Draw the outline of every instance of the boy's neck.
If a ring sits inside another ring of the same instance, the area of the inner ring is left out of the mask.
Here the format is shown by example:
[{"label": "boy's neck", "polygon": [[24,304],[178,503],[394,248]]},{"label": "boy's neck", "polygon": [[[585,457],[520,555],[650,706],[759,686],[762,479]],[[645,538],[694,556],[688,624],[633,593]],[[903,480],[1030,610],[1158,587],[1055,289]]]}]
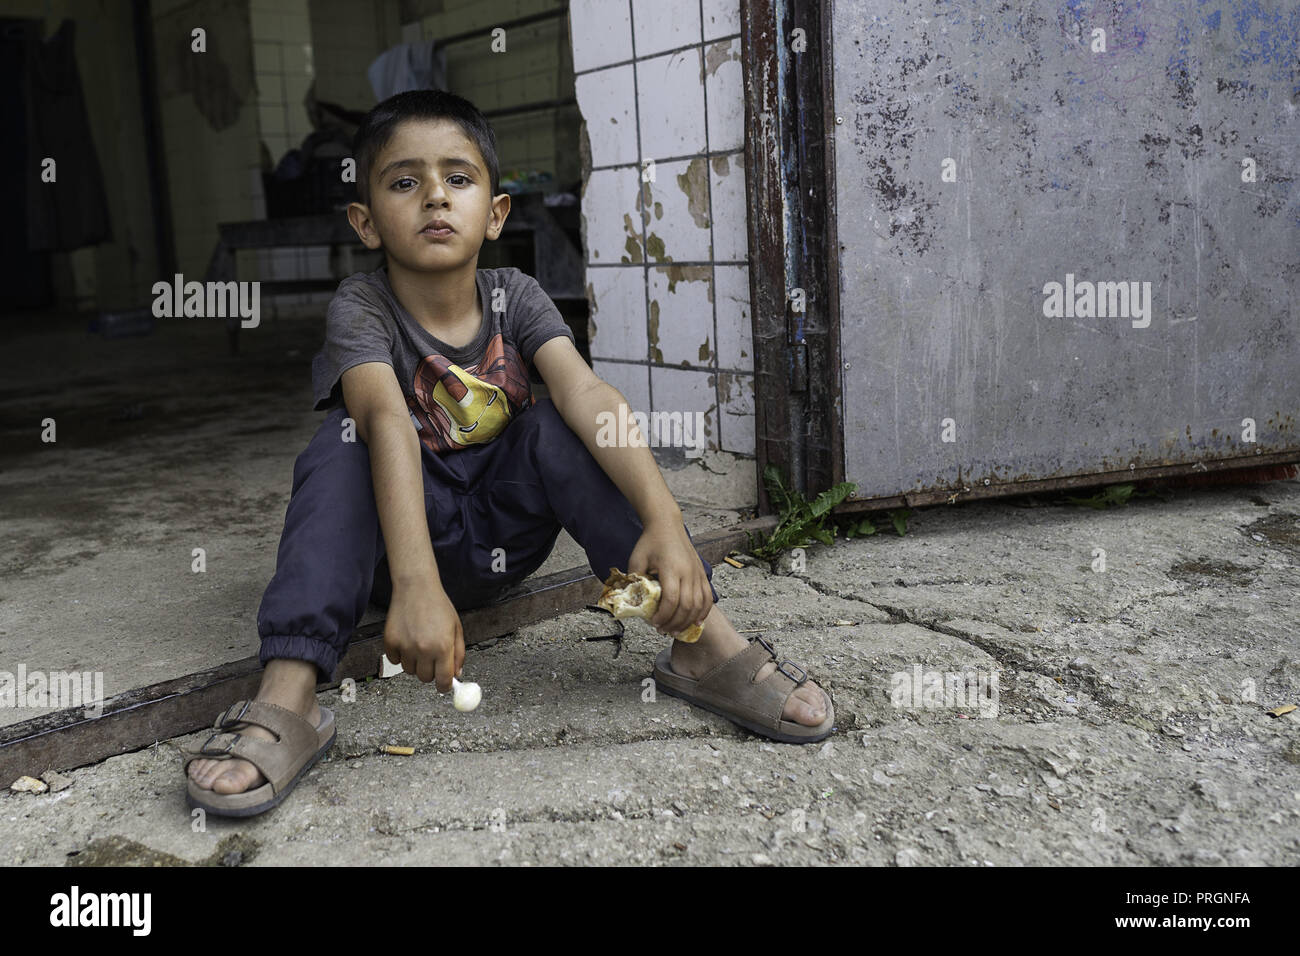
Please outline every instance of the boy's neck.
[{"label": "boy's neck", "polygon": [[476,258],[457,270],[435,274],[412,272],[396,266],[389,260],[387,269],[390,284],[400,303],[419,324],[436,337],[445,338],[440,333],[459,329],[472,320],[482,318],[476,278]]}]

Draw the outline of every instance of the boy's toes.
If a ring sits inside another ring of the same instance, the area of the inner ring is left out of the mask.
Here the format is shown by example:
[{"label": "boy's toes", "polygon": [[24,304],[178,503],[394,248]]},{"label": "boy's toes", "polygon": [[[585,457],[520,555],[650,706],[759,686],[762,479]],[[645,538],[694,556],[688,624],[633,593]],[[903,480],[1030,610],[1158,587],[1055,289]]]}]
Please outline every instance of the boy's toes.
[{"label": "boy's toes", "polygon": [[255,766],[246,761],[241,760],[232,762],[236,765],[228,769],[214,780],[210,788],[215,792],[226,794],[243,792],[261,785],[266,780]]},{"label": "boy's toes", "polygon": [[815,726],[823,722],[827,715],[824,698],[820,689],[810,682],[795,690],[788,700],[783,711],[783,718],[810,726]]},{"label": "boy's toes", "polygon": [[210,788],[212,781],[216,777],[219,770],[219,761],[208,759],[196,760],[189,765],[188,774],[198,785],[204,788]]},{"label": "boy's toes", "polygon": [[211,760],[197,760],[190,764],[188,774],[202,789],[209,789],[219,793],[238,793],[261,786],[266,780],[254,765],[244,760],[223,761]]}]

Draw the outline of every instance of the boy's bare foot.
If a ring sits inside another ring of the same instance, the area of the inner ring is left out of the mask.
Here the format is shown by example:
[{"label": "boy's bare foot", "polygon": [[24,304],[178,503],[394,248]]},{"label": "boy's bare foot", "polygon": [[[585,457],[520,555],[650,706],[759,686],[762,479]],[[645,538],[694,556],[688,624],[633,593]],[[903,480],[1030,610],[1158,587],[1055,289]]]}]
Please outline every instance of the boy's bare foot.
[{"label": "boy's bare foot", "polygon": [[[255,699],[278,705],[301,715],[315,726],[319,724],[322,716],[315,695],[317,675],[315,663],[299,660],[277,659],[269,662],[265,669],[261,685]],[[254,789],[266,783],[266,778],[254,765],[243,759],[197,759],[189,765],[187,773],[200,787],[224,794],[238,793]],[[247,725],[237,733],[256,740],[275,741],[274,735],[262,727]]]},{"label": "boy's bare foot", "polygon": [[[673,640],[670,661],[673,672],[694,680],[716,665],[730,658],[747,646],[748,641],[734,629],[715,603],[706,618],[700,639],[693,644]],[[826,700],[821,688],[810,679],[796,688],[787,701],[782,713],[783,719],[815,727],[827,718]],[[768,661],[756,672],[755,681],[760,682],[775,671],[778,662]]]}]

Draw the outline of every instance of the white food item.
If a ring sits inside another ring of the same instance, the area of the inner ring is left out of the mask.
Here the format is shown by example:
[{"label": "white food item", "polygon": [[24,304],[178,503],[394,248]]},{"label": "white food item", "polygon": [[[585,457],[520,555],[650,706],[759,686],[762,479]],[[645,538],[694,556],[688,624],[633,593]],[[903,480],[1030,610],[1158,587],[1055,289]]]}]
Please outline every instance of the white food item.
[{"label": "white food item", "polygon": [[465,712],[472,711],[479,705],[482,695],[480,686],[476,683],[463,683],[453,677],[454,705],[457,710]]},{"label": "white food item", "polygon": [[[657,612],[663,589],[657,580],[642,574],[625,574],[611,567],[611,573],[604,583],[605,587],[597,604],[613,613],[616,618],[623,619],[637,617],[649,621]],[[675,639],[687,643],[697,643],[702,633],[702,624],[693,624],[674,635]]]},{"label": "white food item", "polygon": [[24,775],[15,780],[10,786],[10,790],[21,792],[43,793],[48,789],[48,785],[43,781],[39,779]]}]

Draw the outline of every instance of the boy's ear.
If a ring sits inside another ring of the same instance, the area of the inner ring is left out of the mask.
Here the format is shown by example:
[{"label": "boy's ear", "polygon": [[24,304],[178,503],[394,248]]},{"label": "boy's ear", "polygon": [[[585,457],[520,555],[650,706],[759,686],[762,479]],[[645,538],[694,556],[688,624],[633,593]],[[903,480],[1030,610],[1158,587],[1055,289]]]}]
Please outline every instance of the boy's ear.
[{"label": "boy's ear", "polygon": [[492,211],[485,237],[490,240],[496,240],[500,235],[511,207],[510,193],[501,193],[493,198]]},{"label": "boy's ear", "polygon": [[348,205],[347,216],[349,221],[361,242],[372,251],[381,248],[382,241],[375,229],[372,216],[368,206],[359,202],[354,202]]}]

